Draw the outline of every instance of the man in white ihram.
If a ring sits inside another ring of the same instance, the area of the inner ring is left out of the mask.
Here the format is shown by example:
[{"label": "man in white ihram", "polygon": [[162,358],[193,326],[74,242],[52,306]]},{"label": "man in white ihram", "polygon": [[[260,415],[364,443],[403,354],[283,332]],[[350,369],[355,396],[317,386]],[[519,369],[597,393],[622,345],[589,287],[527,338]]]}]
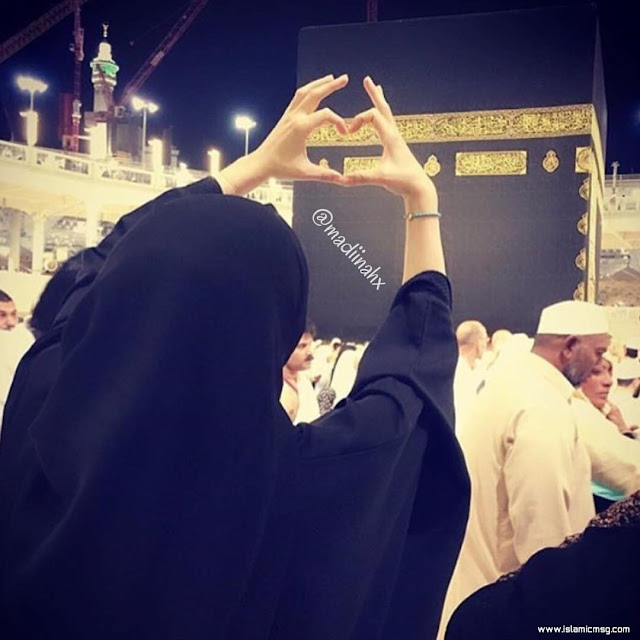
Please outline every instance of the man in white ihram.
[{"label": "man in white ihram", "polygon": [[461,323],[456,330],[456,335],[459,351],[459,356],[455,372],[453,386],[456,423],[456,434],[460,432],[465,425],[476,397],[477,391],[484,378],[485,370],[483,363],[483,358],[487,350],[488,340],[487,331],[483,324],[475,320],[469,320]]},{"label": "man in white ihram", "polygon": [[590,482],[590,459],[577,427],[571,405],[575,389],[599,361],[610,343],[607,319],[603,308],[587,302],[565,301],[547,307],[542,312],[532,349],[497,366],[478,395],[466,429],[459,435],[471,478],[472,495],[469,519],[465,538],[444,605],[439,636],[443,637],[448,621],[456,607],[473,592],[518,568],[540,549],[557,546],[568,536],[582,531],[595,514]]}]

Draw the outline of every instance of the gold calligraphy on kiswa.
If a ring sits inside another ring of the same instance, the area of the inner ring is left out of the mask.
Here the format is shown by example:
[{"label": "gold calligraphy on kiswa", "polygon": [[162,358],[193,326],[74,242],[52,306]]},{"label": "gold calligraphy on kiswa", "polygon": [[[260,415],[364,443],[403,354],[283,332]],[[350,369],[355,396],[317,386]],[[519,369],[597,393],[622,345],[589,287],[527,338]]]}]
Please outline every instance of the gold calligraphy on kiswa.
[{"label": "gold calligraphy on kiswa", "polygon": [[514,175],[525,175],[527,171],[527,151],[521,150],[516,151],[497,151],[475,152],[462,152],[456,153],[455,170],[456,176],[491,176]]},{"label": "gold calligraphy on kiswa", "polygon": [[[427,114],[396,116],[395,121],[404,140],[408,143],[541,138],[590,134],[595,116],[593,104],[580,104],[554,107],[549,107]],[[366,125],[353,134],[342,136],[332,125],[324,125],[311,133],[307,140],[307,147],[328,146],[345,146],[376,145],[380,144],[376,133],[371,125]]]}]

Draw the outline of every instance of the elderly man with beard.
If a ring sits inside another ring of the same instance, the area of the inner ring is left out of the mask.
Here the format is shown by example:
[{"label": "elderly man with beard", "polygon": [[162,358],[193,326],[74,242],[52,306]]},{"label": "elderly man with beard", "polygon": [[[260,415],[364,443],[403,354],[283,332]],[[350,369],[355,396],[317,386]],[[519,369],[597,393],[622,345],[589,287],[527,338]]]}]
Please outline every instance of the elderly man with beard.
[{"label": "elderly man with beard", "polygon": [[472,483],[471,510],[465,538],[444,606],[440,631],[442,638],[449,619],[456,607],[471,594],[505,574],[515,571],[541,548],[558,546],[567,536],[581,532],[594,515],[589,454],[578,430],[571,404],[577,387],[600,361],[610,342],[606,317],[603,308],[587,302],[565,301],[549,306],[542,311],[532,350],[495,367],[495,371],[479,394],[467,429],[459,435]]}]

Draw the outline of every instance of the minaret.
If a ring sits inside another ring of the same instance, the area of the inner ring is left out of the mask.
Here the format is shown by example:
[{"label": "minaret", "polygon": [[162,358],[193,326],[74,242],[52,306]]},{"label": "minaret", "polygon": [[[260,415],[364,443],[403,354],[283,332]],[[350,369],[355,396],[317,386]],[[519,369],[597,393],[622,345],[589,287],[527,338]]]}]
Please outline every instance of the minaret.
[{"label": "minaret", "polygon": [[103,39],[99,46],[98,54],[91,62],[92,75],[91,79],[94,86],[94,96],[93,109],[94,113],[99,113],[112,112],[114,107],[113,90],[117,83],[117,74],[119,67],[112,58],[112,51],[111,46],[107,39],[108,25],[103,23]]}]

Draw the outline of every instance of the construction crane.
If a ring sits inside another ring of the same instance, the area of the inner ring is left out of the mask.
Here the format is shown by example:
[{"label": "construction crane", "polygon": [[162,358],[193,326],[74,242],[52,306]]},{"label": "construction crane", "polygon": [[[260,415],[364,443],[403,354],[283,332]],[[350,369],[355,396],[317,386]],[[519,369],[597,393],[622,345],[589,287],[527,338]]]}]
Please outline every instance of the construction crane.
[{"label": "construction crane", "polygon": [[85,0],[63,0],[49,11],[0,45],[0,63],[5,61],[43,33],[69,15],[87,1]]},{"label": "construction crane", "polygon": [[[64,148],[73,151],[78,151],[79,147],[81,112],[81,91],[82,63],[84,59],[84,30],[81,24],[80,8],[88,0],[63,0],[46,13],[0,45],[0,63],[2,63],[70,14],[74,13],[74,22],[73,41],[70,48],[74,55],[73,95],[63,94],[63,117],[61,117],[61,135]],[[207,4],[208,0],[191,0],[176,23],[123,90],[119,107],[111,102],[108,111],[112,115],[124,112],[124,106],[149,77]],[[104,71],[99,65],[95,70],[104,80]],[[64,123],[69,123],[69,112],[71,127]],[[69,100],[72,106],[69,110]]]},{"label": "construction crane", "polygon": [[209,0],[192,0],[180,17],[178,21],[165,37],[130,81],[123,90],[120,104],[125,105],[130,99],[141,87],[188,28],[207,3]]},{"label": "construction crane", "polygon": [[72,116],[72,131],[70,143],[70,150],[76,152],[79,150],[79,141],[81,114],[81,89],[82,63],[84,59],[84,30],[81,25],[80,6],[84,0],[74,0],[74,22],[73,41],[71,48],[74,55],[74,74],[73,91]]}]

